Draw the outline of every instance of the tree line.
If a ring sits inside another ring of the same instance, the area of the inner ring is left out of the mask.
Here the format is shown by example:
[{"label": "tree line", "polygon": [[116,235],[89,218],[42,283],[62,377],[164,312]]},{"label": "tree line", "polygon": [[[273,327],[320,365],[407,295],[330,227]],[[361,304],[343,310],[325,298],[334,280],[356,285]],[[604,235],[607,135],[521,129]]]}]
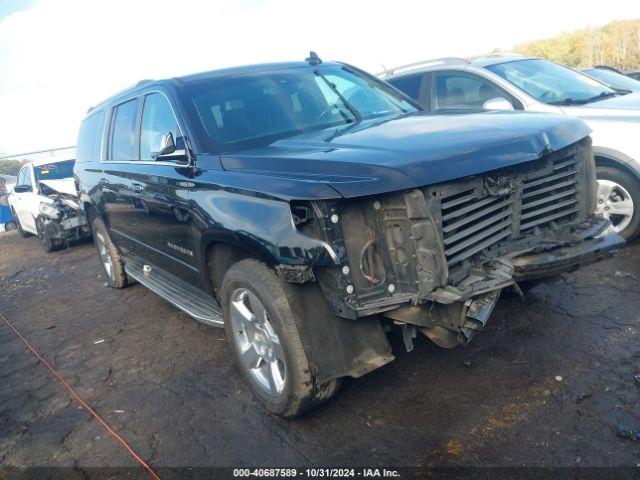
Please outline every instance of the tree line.
[{"label": "tree line", "polygon": [[623,71],[633,71],[640,70],[640,19],[615,21],[601,27],[591,27],[559,35],[554,37],[521,44],[515,47],[514,51],[525,55],[545,58],[572,67],[589,67],[599,65],[608,65]]},{"label": "tree line", "polygon": [[0,174],[5,175],[11,175],[16,176],[19,170],[23,164],[22,162],[18,160],[4,159],[0,159]]}]

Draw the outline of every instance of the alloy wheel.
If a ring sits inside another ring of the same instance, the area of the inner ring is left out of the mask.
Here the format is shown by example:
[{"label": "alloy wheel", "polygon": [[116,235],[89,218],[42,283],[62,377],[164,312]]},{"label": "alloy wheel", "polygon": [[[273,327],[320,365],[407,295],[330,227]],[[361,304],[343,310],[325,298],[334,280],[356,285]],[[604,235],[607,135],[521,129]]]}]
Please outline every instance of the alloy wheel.
[{"label": "alloy wheel", "polygon": [[634,211],[634,206],[632,198],[628,191],[622,185],[610,180],[598,179],[597,203],[596,212],[611,221],[614,231],[619,233],[629,225],[632,219]]},{"label": "alloy wheel", "polygon": [[231,297],[230,308],[230,318],[233,331],[233,340],[238,351],[242,367],[248,370],[251,377],[259,388],[269,395],[276,396],[280,395],[284,390],[287,371],[284,352],[280,340],[273,327],[266,309],[258,297],[252,292],[245,288],[239,288],[234,291]]},{"label": "alloy wheel", "polygon": [[105,238],[101,232],[96,232],[96,236],[97,246],[101,262],[110,280],[114,280],[114,270],[112,261],[107,246]]}]

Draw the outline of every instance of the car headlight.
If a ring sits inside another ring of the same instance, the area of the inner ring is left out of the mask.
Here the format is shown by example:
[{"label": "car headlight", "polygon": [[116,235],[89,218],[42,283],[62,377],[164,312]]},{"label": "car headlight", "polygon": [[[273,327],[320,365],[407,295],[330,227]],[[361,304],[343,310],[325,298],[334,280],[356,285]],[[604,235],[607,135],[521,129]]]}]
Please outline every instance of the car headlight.
[{"label": "car headlight", "polygon": [[47,204],[41,203],[39,207],[39,212],[43,215],[50,218],[56,219],[59,217],[60,213],[58,209],[52,206]]}]

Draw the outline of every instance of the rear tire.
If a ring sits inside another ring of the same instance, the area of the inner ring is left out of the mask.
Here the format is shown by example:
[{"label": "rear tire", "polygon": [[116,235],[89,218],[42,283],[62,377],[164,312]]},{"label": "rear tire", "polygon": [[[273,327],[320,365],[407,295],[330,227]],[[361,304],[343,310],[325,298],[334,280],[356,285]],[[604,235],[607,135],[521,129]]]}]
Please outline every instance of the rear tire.
[{"label": "rear tire", "polygon": [[[634,177],[622,169],[608,166],[598,166],[597,171],[597,177],[599,184],[596,212],[611,220],[616,231],[627,240],[633,240],[640,232],[640,182]],[[631,210],[625,209],[625,213],[629,213],[628,216],[616,214],[616,209],[623,205],[622,201],[630,205]]]},{"label": "rear tire", "polygon": [[255,394],[269,411],[282,417],[293,418],[318,407],[337,393],[341,383],[339,378],[318,385],[311,373],[309,364],[292,310],[280,279],[273,270],[255,259],[244,259],[230,267],[224,278],[221,289],[221,296],[226,334],[236,362]]},{"label": "rear tire", "polygon": [[93,236],[98,252],[103,271],[107,279],[108,285],[113,288],[123,288],[131,283],[124,269],[124,263],[122,257],[108,235],[106,226],[100,218],[96,216],[91,223]]}]

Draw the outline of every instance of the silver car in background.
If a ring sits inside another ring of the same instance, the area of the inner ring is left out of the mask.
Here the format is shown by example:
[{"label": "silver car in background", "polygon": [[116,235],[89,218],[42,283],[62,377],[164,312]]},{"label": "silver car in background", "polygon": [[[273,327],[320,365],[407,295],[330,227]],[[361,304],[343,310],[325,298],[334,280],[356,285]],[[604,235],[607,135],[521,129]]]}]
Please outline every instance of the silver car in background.
[{"label": "silver car in background", "polygon": [[470,60],[455,58],[445,58],[408,65],[383,72],[379,76],[422,104],[428,112],[435,114],[455,114],[499,110],[522,110],[563,114],[577,117],[585,121],[591,128],[599,184],[598,199],[598,212],[611,220],[616,231],[628,240],[640,234],[640,93],[630,93],[618,91],[582,73],[546,60],[512,55],[495,55]]},{"label": "silver car in background", "polygon": [[602,82],[615,89],[621,90],[625,90],[631,93],[634,92],[640,92],[640,81],[634,79],[628,76],[609,69],[593,67],[595,68],[591,68],[583,69],[582,72],[591,77]]}]

